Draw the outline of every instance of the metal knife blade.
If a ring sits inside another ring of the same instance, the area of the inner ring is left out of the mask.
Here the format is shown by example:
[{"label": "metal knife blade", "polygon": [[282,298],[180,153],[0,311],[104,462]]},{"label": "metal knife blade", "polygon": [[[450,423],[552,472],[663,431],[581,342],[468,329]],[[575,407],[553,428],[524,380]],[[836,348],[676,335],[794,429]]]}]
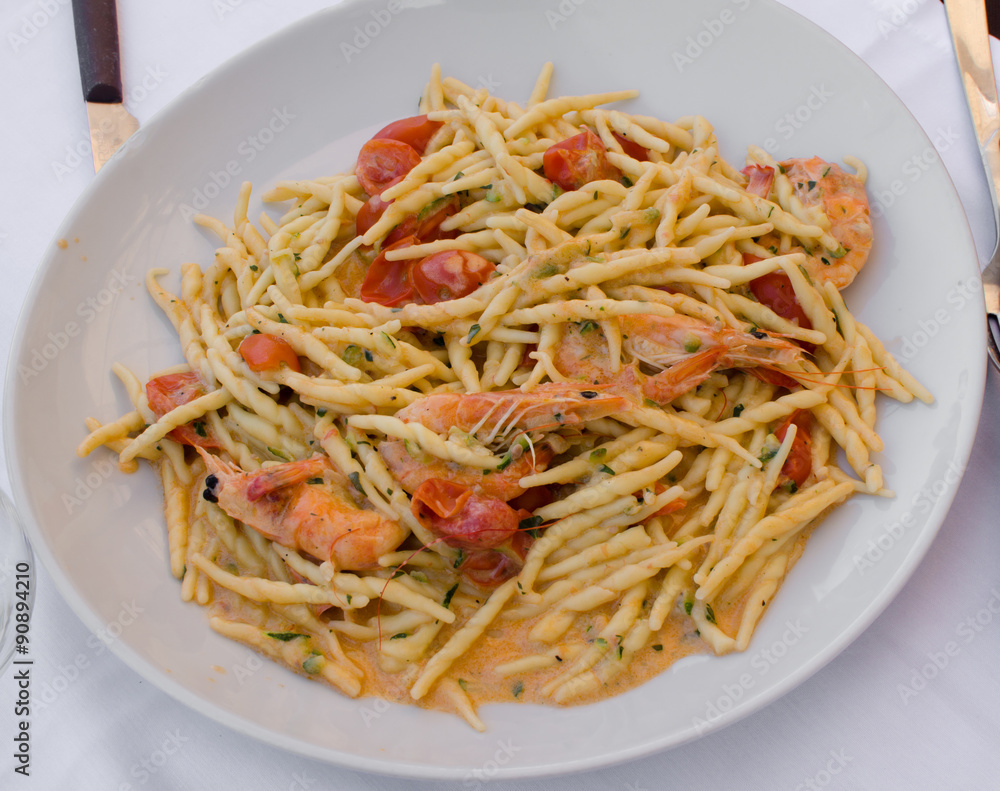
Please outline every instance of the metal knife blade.
[{"label": "metal knife blade", "polygon": [[138,128],[138,121],[124,109],[121,76],[116,5],[115,0],[73,0],[73,8],[77,46],[83,92],[87,107],[95,171],[99,170]]},{"label": "metal knife blade", "polygon": [[984,0],[945,0],[945,7],[968,105],[989,184],[997,235],[997,240],[990,262],[982,273],[987,315],[987,331],[989,335],[989,355],[994,365],[1000,370],[1000,350],[997,339],[1000,332],[1000,233],[1000,110],[991,54],[986,12]]}]

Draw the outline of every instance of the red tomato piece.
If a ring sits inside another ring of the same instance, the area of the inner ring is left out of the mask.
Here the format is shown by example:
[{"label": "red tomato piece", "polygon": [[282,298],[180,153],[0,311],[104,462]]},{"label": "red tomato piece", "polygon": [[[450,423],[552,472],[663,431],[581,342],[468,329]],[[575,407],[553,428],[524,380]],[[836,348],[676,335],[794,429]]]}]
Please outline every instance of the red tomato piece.
[{"label": "red tomato piece", "polygon": [[764,167],[757,165],[752,165],[746,167],[740,171],[749,181],[746,190],[750,193],[766,199],[770,191],[774,177],[774,168],[768,166]]},{"label": "red tomato piece", "polygon": [[423,301],[428,304],[455,299],[470,294],[487,281],[496,269],[495,264],[470,251],[451,250],[435,253],[422,259],[413,267],[412,274],[413,285]]},{"label": "red tomato piece", "polygon": [[[145,386],[149,406],[158,419],[176,408],[206,394],[204,386],[195,371],[186,373],[170,374],[152,379]],[[168,437],[182,444],[212,448],[221,447],[217,440],[209,434],[206,427],[200,421],[196,421],[197,426],[189,425],[179,426],[168,433]]]},{"label": "red tomato piece", "polygon": [[391,261],[386,258],[386,251],[411,246],[417,242],[415,237],[409,236],[384,248],[370,265],[360,291],[360,298],[367,302],[375,302],[388,307],[392,307],[412,298],[414,293],[411,275],[412,260]]},{"label": "red tomato piece", "polygon": [[577,189],[594,180],[610,179],[619,180],[622,173],[609,162],[604,145],[598,136],[586,127],[580,134],[550,146],[543,156],[543,170],[545,177],[563,189],[568,191]]},{"label": "red tomato piece", "polygon": [[798,387],[800,383],[791,377],[780,371],[759,367],[757,368],[748,368],[746,371],[763,382],[779,387],[783,387],[790,390]]},{"label": "red tomato piece", "polygon": [[555,501],[555,494],[549,486],[538,486],[526,490],[520,495],[509,501],[511,506],[517,509],[524,509],[530,513]]},{"label": "red tomato piece", "polygon": [[473,583],[483,588],[493,588],[514,576],[519,572],[519,566],[507,555],[502,552],[490,549],[474,551],[466,557],[460,567],[460,571]]},{"label": "red tomato piece", "polygon": [[[791,321],[797,321],[799,327],[806,329],[812,329],[811,322],[797,299],[789,277],[784,272],[774,271],[750,281],[749,285],[750,289],[757,301],[773,310],[776,314]],[[748,264],[761,260],[755,256],[744,254],[744,263]]]},{"label": "red tomato piece", "polygon": [[392,139],[373,139],[364,144],[359,153],[356,166],[356,175],[363,189],[371,196],[378,195],[389,186],[407,174],[421,161],[420,155],[411,145]]},{"label": "red tomato piece", "polygon": [[471,549],[493,549],[512,538],[518,531],[518,513],[500,499],[476,494],[462,485],[440,479],[428,479],[414,491],[411,507],[414,516],[434,534],[443,538],[449,546]]},{"label": "red tomato piece", "polygon": [[639,161],[648,161],[649,154],[647,149],[630,139],[618,134],[616,131],[611,133],[621,146],[625,154]]},{"label": "red tomato piece", "polygon": [[357,235],[362,236],[373,226],[377,223],[388,207],[391,205],[392,201],[383,201],[379,195],[372,195],[359,211],[356,217],[356,231]]},{"label": "red tomato piece", "polygon": [[436,121],[430,121],[425,114],[399,120],[391,123],[374,135],[372,139],[392,139],[409,145],[422,155],[434,133],[444,124]]},{"label": "red tomato piece", "polygon": [[[408,236],[414,236],[421,242],[427,242],[445,238],[453,238],[458,235],[455,231],[442,232],[439,227],[449,217],[458,212],[460,203],[456,195],[434,201],[417,215],[408,215],[386,235],[383,244],[390,245]],[[372,196],[362,207],[356,218],[356,227],[358,235],[364,235],[382,216],[393,201],[385,201],[379,196]]]},{"label": "red tomato piece", "polygon": [[283,363],[293,371],[302,372],[298,356],[289,343],[280,337],[263,334],[254,334],[244,338],[239,347],[239,352],[252,371],[259,372],[278,370]]},{"label": "red tomato piece", "polygon": [[803,410],[798,410],[786,418],[774,433],[776,437],[783,442],[787,433],[789,426],[794,423],[797,429],[789,454],[781,470],[782,474],[793,482],[797,488],[802,486],[811,473],[811,448],[812,444],[811,433],[812,416],[810,412]]}]

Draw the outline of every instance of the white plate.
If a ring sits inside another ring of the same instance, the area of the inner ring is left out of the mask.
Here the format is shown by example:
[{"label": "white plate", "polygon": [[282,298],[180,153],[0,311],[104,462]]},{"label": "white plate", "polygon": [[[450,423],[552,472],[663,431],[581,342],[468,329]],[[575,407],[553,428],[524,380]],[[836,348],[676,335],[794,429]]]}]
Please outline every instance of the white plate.
[{"label": "white plate", "polygon": [[[100,174],[69,215],[40,267],[19,326],[7,386],[5,430],[11,479],[34,546],[68,602],[91,629],[104,631],[120,658],[163,690],[212,718],[275,745],[354,768],[420,777],[478,779],[549,774],[595,767],[682,743],[758,709],[810,676],[858,636],[897,593],[925,552],[946,513],[971,447],[985,382],[983,319],[975,253],[961,206],[929,140],[891,91],[843,46],[798,16],[770,2],[634,3],[624,15],[604,3],[414,2],[401,9],[394,3],[340,7],[295,25],[226,64],[140,131]],[[367,700],[352,701],[267,662],[209,630],[203,609],[183,603],[166,567],[159,490],[151,470],[124,477],[102,452],[82,461],[73,455],[88,414],[111,420],[128,406],[110,367],[120,360],[141,375],[181,360],[172,330],[144,292],[142,278],[149,268],[210,261],[216,242],[188,221],[193,209],[231,218],[239,181],[249,178],[261,191],[280,179],[336,172],[350,165],[362,140],[385,122],[411,114],[434,59],[446,73],[523,102],[543,61],[556,61],[555,92],[583,93],[637,86],[643,93],[630,109],[668,119],[699,112],[715,123],[726,158],[740,163],[747,144],[763,144],[780,157],[857,155],[869,164],[876,209],[876,248],[869,265],[845,295],[849,304],[937,395],[935,406],[882,404],[880,429],[888,447],[881,459],[896,500],[855,498],[823,523],[766,616],[748,652],[723,658],[690,658],[637,690],[599,704],[567,709],[500,704],[483,709],[489,732],[479,736],[455,717]]]}]

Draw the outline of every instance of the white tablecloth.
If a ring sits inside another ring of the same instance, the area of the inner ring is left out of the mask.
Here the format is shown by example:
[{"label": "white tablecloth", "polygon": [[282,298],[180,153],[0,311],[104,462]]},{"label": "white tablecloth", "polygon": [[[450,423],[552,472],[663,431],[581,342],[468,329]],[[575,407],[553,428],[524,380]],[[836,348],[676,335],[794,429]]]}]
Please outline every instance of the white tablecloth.
[{"label": "white tablecloth", "polygon": [[[1000,787],[1000,423],[1000,379],[991,371],[976,446],[955,503],[931,551],[896,600],[849,649],[804,684],[754,716],[678,749],[585,775],[531,782],[491,781],[496,789],[860,789],[983,789]],[[0,788],[63,789],[382,789],[463,787],[463,783],[421,783],[345,771],[275,749],[231,731],[181,705],[132,672],[89,633],[56,592],[45,570],[39,566],[32,630],[33,681],[32,758],[30,778],[14,774],[15,686],[10,670],[0,681]],[[80,95],[70,0],[7,0],[0,13],[0,271],[0,357],[7,350],[31,277],[60,220],[93,177],[85,111]],[[957,187],[983,259],[992,249],[994,234],[990,202],[955,66],[943,7],[935,0],[785,0],[786,4],[819,24],[856,52],[897,92],[934,142]],[[215,66],[278,28],[331,3],[320,0],[173,0],[160,3],[118,0],[127,106],[142,123]]]}]

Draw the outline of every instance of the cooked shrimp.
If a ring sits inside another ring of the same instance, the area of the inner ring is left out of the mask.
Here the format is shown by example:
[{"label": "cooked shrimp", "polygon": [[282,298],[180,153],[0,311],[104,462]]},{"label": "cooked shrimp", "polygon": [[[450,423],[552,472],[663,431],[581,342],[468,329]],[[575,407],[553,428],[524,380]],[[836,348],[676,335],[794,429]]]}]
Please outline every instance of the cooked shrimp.
[{"label": "cooked shrimp", "polygon": [[[750,369],[754,368],[777,369],[802,359],[803,350],[795,344],[759,331],[744,332],[720,325],[713,325],[679,314],[667,317],[643,314],[621,316],[624,350],[631,359],[615,373],[608,360],[607,344],[601,332],[593,329],[585,335],[578,330],[568,330],[556,356],[555,365],[564,375],[585,378],[590,381],[605,383],[636,400],[646,398],[664,404],[689,391],[705,380],[716,370],[730,368]],[[640,369],[640,362],[660,370],[657,374],[645,374]]]},{"label": "cooked shrimp", "polygon": [[503,440],[513,431],[546,430],[575,425],[619,412],[629,405],[622,396],[606,393],[605,388],[567,383],[545,383],[526,393],[519,390],[510,390],[463,394],[441,393],[422,398],[398,411],[395,417],[407,422],[418,422],[436,432],[447,434],[453,426],[488,445],[498,439]]},{"label": "cooked shrimp", "polygon": [[501,471],[484,471],[478,468],[442,460],[426,454],[417,456],[407,449],[405,441],[394,439],[387,439],[378,444],[378,451],[390,472],[406,492],[413,494],[426,480],[441,479],[460,484],[479,494],[508,501],[524,493],[525,489],[519,486],[520,479],[544,470],[555,453],[545,445],[534,448],[534,453],[524,453]]},{"label": "cooked shrimp", "polygon": [[830,281],[840,290],[850,284],[866,262],[872,246],[873,230],[869,214],[869,203],[863,182],[856,176],[841,169],[838,165],[814,157],[810,159],[791,159],[780,163],[791,184],[795,195],[805,208],[817,207],[818,223],[827,228],[839,245],[837,250],[812,249],[806,251],[808,256],[805,267],[812,280],[820,285]]},{"label": "cooked shrimp", "polygon": [[283,546],[303,551],[323,561],[330,561],[339,569],[360,569],[376,567],[379,556],[397,548],[409,533],[405,528],[375,511],[359,507],[349,479],[331,464],[327,457],[319,456],[304,460],[273,465],[254,472],[247,472],[198,448],[210,473],[205,480],[204,499],[217,503],[226,513]]}]

